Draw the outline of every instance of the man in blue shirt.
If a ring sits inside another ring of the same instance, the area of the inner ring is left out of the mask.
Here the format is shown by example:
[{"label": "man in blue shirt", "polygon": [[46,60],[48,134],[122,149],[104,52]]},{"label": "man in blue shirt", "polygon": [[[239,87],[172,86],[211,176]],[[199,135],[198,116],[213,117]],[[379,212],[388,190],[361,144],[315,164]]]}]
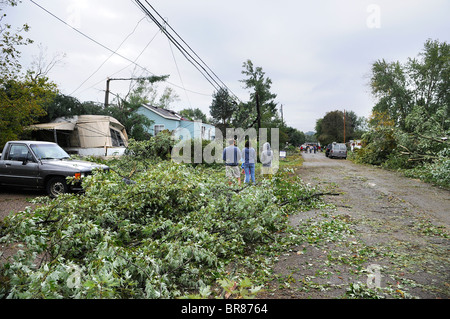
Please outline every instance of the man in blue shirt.
[{"label": "man in blue shirt", "polygon": [[229,184],[230,186],[233,178],[237,178],[238,180],[238,184],[240,187],[241,183],[239,164],[239,160],[241,159],[241,152],[237,146],[235,145],[235,141],[233,140],[229,140],[229,146],[224,149],[223,154],[223,160],[225,161],[226,169],[226,175],[229,179],[230,178]]}]

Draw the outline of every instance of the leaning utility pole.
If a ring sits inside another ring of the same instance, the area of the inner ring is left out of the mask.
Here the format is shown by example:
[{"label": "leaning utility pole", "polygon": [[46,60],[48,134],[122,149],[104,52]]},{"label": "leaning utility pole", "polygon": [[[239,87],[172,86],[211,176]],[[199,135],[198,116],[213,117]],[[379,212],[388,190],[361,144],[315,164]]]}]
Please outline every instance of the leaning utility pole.
[{"label": "leaning utility pole", "polygon": [[109,102],[109,96],[110,88],[109,90],[110,81],[115,80],[125,80],[127,81],[136,80],[149,79],[147,78],[107,78],[106,84],[105,101],[105,108],[108,106]]}]

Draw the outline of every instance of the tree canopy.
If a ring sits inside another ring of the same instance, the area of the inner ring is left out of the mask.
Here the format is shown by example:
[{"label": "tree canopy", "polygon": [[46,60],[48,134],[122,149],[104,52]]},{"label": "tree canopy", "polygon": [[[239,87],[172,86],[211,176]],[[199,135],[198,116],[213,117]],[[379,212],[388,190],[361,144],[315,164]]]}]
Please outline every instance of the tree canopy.
[{"label": "tree canopy", "polygon": [[[49,103],[57,93],[57,86],[44,76],[33,76],[33,72],[23,72],[22,67],[19,62],[20,54],[19,46],[26,45],[32,43],[32,40],[25,38],[23,34],[29,30],[29,26],[26,24],[14,31],[10,24],[5,23],[4,19],[7,14],[3,14],[0,18],[0,44],[1,48],[0,53],[0,149],[6,141],[19,138],[23,132],[24,127],[34,123],[39,117],[45,115],[45,105]],[[0,4],[0,12],[5,5],[17,6],[17,1],[2,1]]]},{"label": "tree canopy", "polygon": [[[324,117],[317,120],[316,123],[316,137],[321,144],[326,145],[336,141],[342,143],[354,139],[358,138],[361,136],[363,128],[365,122],[363,117],[358,117],[354,111],[342,111],[337,110],[326,113]],[[344,118],[345,120],[345,126],[344,123]]]},{"label": "tree canopy", "polygon": [[[273,127],[275,123],[282,124],[277,111],[277,103],[274,101],[277,95],[271,92],[272,80],[268,77],[266,77],[262,67],[255,67],[251,60],[248,60],[242,64],[244,69],[241,73],[245,75],[245,79],[240,81],[244,84],[244,89],[249,89],[250,97],[250,101],[240,103],[237,110],[234,114],[233,119],[233,125],[236,127],[241,127],[246,128],[254,126],[257,122],[258,116],[262,127]],[[257,104],[259,104],[259,115],[257,105]]]},{"label": "tree canopy", "polygon": [[448,139],[450,132],[450,48],[448,43],[430,39],[425,42],[423,50],[414,58],[409,58],[404,64],[398,61],[390,62],[379,60],[373,64],[370,85],[373,95],[377,101],[372,111],[372,116],[369,122],[369,130],[364,136],[367,146],[358,155],[358,160],[373,164],[380,164],[395,168],[415,168],[421,171],[415,175],[423,174],[428,175],[437,174],[433,180],[446,181],[450,185],[450,143]]}]

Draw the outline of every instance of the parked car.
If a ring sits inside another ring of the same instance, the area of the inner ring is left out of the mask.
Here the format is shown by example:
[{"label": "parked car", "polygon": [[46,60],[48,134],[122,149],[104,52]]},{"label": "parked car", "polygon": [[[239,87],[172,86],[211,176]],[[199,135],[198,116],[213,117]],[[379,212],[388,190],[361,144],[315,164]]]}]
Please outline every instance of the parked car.
[{"label": "parked car", "polygon": [[[37,141],[8,141],[5,146],[0,158],[0,185],[16,186],[22,188],[41,189],[45,189],[50,197],[56,197],[63,193],[82,190],[82,178],[87,175],[92,174],[94,169],[109,170],[108,166],[80,160],[72,160],[68,154],[56,143]],[[73,181],[69,184],[66,177],[73,177]]]},{"label": "parked car", "polygon": [[331,149],[330,149],[328,157],[331,158],[342,158],[346,159],[347,157],[347,148],[345,144],[343,143],[332,143]]},{"label": "parked car", "polygon": [[331,149],[332,144],[328,144],[325,150],[325,156],[328,157],[329,155],[329,153]]}]

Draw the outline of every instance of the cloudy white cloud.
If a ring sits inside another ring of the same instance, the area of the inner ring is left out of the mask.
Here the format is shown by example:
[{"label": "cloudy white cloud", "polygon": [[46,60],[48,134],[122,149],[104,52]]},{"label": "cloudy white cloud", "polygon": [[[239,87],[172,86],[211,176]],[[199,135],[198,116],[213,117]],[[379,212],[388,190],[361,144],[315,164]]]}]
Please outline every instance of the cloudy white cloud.
[{"label": "cloudy white cloud", "polygon": [[[371,64],[378,59],[406,61],[407,57],[414,57],[422,50],[424,42],[429,38],[448,42],[450,25],[447,17],[450,7],[450,2],[445,0],[331,0],[309,1],[283,0],[278,1],[262,0],[227,1],[209,0],[157,0],[149,2],[228,87],[243,100],[248,99],[248,92],[242,88],[242,63],[250,58],[256,66],[260,66],[273,83],[272,92],[278,95],[277,102],[282,106],[287,124],[303,131],[313,130],[317,119],[323,117],[326,112],[341,109],[353,110],[360,116],[368,116],[373,105],[367,84]],[[89,1],[85,0],[34,0],[62,20],[124,57],[112,56],[109,51],[78,33],[28,0],[24,0],[18,7],[6,9],[8,20],[14,24],[28,23],[31,27],[30,37],[47,48],[50,56],[54,52],[66,52],[63,68],[55,68],[50,75],[64,94],[72,94],[81,100],[103,101],[106,77],[131,76],[136,70],[129,60],[135,60],[145,47],[136,63],[155,74],[170,74],[170,80],[181,99],[172,106],[176,111],[188,107],[198,107],[208,114],[214,89],[205,78],[172,47],[173,55],[168,40],[149,19],[142,20],[145,16],[134,1],[104,0]],[[38,52],[37,45],[23,48],[23,65],[27,66]],[[114,93],[125,94],[129,84],[116,82],[111,86]]]}]

